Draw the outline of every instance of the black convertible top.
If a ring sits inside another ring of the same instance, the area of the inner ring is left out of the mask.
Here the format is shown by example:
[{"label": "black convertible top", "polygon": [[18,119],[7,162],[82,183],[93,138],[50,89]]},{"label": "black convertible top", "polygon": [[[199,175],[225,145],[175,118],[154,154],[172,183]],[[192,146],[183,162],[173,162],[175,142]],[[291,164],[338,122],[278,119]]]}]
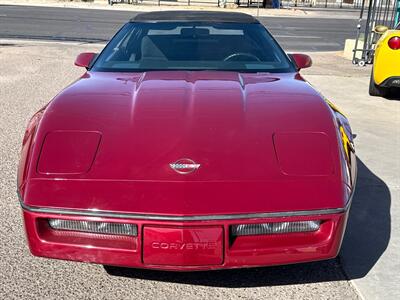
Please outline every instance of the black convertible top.
[{"label": "black convertible top", "polygon": [[257,19],[250,15],[242,13],[230,12],[201,11],[182,11],[161,11],[141,13],[132,18],[129,22],[149,22],[153,23],[162,22],[200,22],[223,23],[259,23]]}]

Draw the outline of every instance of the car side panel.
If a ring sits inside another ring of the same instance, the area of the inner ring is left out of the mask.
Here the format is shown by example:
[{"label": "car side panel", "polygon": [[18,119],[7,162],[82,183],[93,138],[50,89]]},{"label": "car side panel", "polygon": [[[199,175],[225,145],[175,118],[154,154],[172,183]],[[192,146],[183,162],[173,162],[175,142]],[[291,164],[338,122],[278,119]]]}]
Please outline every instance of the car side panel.
[{"label": "car side panel", "polygon": [[29,122],[25,132],[22,144],[20,155],[20,159],[18,167],[17,180],[18,184],[18,188],[21,188],[25,183],[27,178],[27,174],[32,153],[32,149],[36,141],[37,128],[43,115],[45,107],[35,113]]},{"label": "car side panel", "polygon": [[391,77],[396,77],[400,76],[400,50],[392,50],[388,45],[389,39],[395,36],[400,36],[400,30],[389,30],[381,37],[377,43],[375,54],[373,67],[374,73],[374,82],[378,85],[382,84],[385,80]]}]

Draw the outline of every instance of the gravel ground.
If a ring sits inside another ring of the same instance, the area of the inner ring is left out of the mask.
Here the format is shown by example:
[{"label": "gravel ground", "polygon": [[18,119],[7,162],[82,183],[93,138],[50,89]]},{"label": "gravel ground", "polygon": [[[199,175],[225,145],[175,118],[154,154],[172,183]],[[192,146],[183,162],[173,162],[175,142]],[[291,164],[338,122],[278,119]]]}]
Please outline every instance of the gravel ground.
[{"label": "gravel ground", "polygon": [[107,272],[102,266],[37,258],[31,256],[25,241],[20,210],[16,194],[16,171],[19,154],[19,149],[25,127],[31,115],[49,101],[55,94],[81,74],[83,70],[73,66],[73,60],[79,52],[98,50],[98,46],[88,45],[29,42],[0,41],[0,107],[2,114],[0,121],[0,183],[0,219],[3,223],[0,227],[0,299],[65,299],[69,298],[94,299],[179,299],[259,299],[263,298],[282,299],[359,299],[353,287],[346,279],[338,260],[289,266],[240,270],[188,273],[176,273],[121,269],[112,269]]}]

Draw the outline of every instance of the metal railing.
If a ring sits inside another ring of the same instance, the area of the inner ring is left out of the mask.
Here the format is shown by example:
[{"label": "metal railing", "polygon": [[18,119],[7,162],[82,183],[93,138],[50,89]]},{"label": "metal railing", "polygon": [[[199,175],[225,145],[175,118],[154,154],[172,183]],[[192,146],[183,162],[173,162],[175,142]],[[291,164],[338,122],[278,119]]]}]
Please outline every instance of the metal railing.
[{"label": "metal railing", "polygon": [[283,1],[283,3],[290,7],[304,7],[325,8],[351,8],[360,9],[362,5],[363,1],[364,0],[286,0],[288,1]]},{"label": "metal railing", "polygon": [[[261,7],[272,7],[272,0],[200,0],[108,0],[110,4],[122,2],[137,5],[143,4],[146,5],[152,4],[153,5],[182,5],[189,6],[193,5],[214,6],[220,6],[222,7],[230,4],[233,5],[237,5],[241,7],[257,7],[258,5]],[[363,0],[281,0],[281,5],[284,7],[302,7],[309,8],[307,7],[322,8],[353,8],[360,9],[363,3]]]},{"label": "metal railing", "polygon": [[363,8],[361,9],[355,45],[353,52],[353,63],[361,66],[372,63],[375,50],[375,45],[380,36],[380,35],[373,30],[377,25],[381,25],[393,28],[398,24],[399,18],[399,4],[400,0],[364,0],[364,2],[368,3],[366,15]]},{"label": "metal railing", "polygon": [[[156,5],[160,6],[164,5],[185,6],[192,6],[196,5],[201,6],[220,6],[227,2],[226,0],[108,0],[109,4],[125,3],[129,4],[138,5]],[[233,0],[229,2],[233,3]]]}]

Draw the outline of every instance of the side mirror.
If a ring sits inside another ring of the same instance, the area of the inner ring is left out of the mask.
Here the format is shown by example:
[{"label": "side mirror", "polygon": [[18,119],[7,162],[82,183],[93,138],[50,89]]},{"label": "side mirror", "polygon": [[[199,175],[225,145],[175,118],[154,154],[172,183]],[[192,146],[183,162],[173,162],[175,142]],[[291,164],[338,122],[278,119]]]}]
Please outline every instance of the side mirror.
[{"label": "side mirror", "polygon": [[308,68],[312,66],[312,61],[311,57],[305,54],[292,54],[290,55],[295,63],[299,70],[301,69]]},{"label": "side mirror", "polygon": [[96,53],[82,53],[78,55],[74,63],[75,65],[80,67],[84,67],[87,69],[89,68],[90,64],[95,56],[96,56]]},{"label": "side mirror", "polygon": [[389,28],[386,26],[380,25],[378,25],[373,29],[373,33],[374,32],[378,34],[384,34]]}]

